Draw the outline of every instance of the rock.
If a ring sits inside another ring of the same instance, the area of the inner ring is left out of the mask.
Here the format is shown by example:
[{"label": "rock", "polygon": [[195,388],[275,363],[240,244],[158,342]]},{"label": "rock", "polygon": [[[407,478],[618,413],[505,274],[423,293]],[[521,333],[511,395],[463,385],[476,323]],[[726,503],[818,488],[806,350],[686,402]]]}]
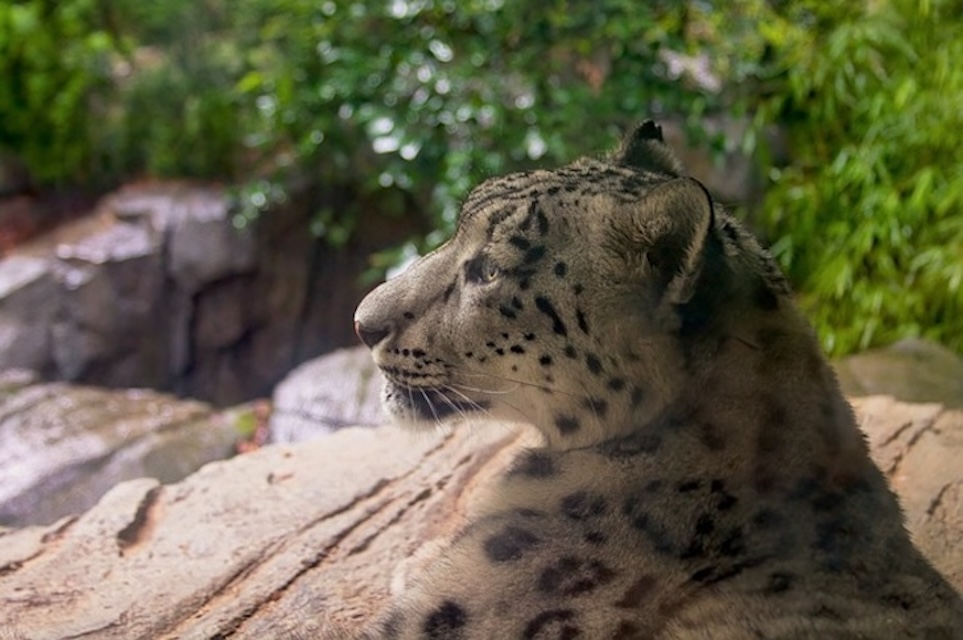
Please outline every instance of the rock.
[{"label": "rock", "polygon": [[51,347],[51,327],[60,306],[59,290],[51,271],[51,263],[47,259],[28,256],[13,256],[0,261],[0,350],[4,366],[11,368],[25,368],[40,371],[47,371]]},{"label": "rock", "polygon": [[[145,225],[121,222],[72,244],[63,244],[57,247],[57,276],[61,286],[61,310],[53,326],[53,359],[61,376],[68,380],[91,379],[103,384],[122,387],[130,384],[130,375],[142,370],[136,385],[159,386],[163,384],[163,373],[166,368],[166,354],[151,337],[167,333],[167,319],[161,311],[165,282],[158,234]],[[112,366],[133,352],[139,356],[134,367],[119,368]]]},{"label": "rock", "polygon": [[[225,461],[212,463],[179,483],[165,486],[147,479],[119,484],[87,513],[46,526],[5,532],[0,541],[0,628],[36,640],[70,637],[165,640],[228,637],[240,640],[332,637],[334,624],[350,635],[383,605],[398,566],[425,542],[458,531],[479,488],[505,468],[525,439],[521,436],[497,440],[507,432],[501,425],[459,425],[444,434],[405,434],[395,428],[343,429],[327,438],[294,445],[275,445]],[[963,452],[963,413],[929,405],[910,405],[882,397],[857,401],[857,410],[877,458],[902,498],[911,531],[925,554],[959,588],[963,587],[960,559],[963,470],[957,461]]]},{"label": "rock", "polygon": [[103,199],[94,213],[13,248],[11,255],[0,257],[0,368],[28,367],[48,378],[122,388],[146,386],[202,399],[225,406],[269,394],[281,377],[300,362],[354,341],[350,316],[367,289],[357,281],[371,255],[420,230],[417,215],[383,219],[378,212],[361,205],[357,228],[366,230],[336,250],[310,233],[310,219],[319,208],[340,209],[346,201],[357,203],[357,194],[331,189],[322,194],[304,193],[241,230],[234,226],[231,195],[221,187],[174,182],[131,185]]},{"label": "rock", "polygon": [[340,350],[305,363],[294,370],[277,386],[273,398],[274,408],[270,421],[271,438],[273,442],[294,442],[311,439],[349,425],[375,426],[386,422],[387,418],[381,409],[380,396],[383,379],[365,347]]},{"label": "rock", "polygon": [[238,411],[217,413],[205,403],[178,400],[152,391],[114,391],[57,383],[37,383],[29,373],[8,371],[0,375],[0,523],[7,525],[48,524],[68,514],[81,512],[93,506],[107,490],[121,481],[148,475],[164,482],[176,482],[206,463],[232,455],[238,435],[233,426]]},{"label": "rock", "polygon": [[846,393],[853,396],[890,395],[908,402],[938,402],[948,407],[963,408],[963,357],[940,345],[925,340],[912,338],[901,340],[887,347],[871,350],[842,359],[834,365],[841,385]]},{"label": "rock", "polygon": [[867,435],[874,460],[888,478],[892,488],[900,497],[909,530],[913,534],[914,541],[958,590],[963,591],[963,463],[963,411],[945,409],[939,404],[912,404],[900,402],[885,396],[852,399],[861,426]]},{"label": "rock", "polygon": [[88,513],[44,527],[10,532],[0,538],[0,593],[10,594],[0,611],[0,627],[40,640],[91,634],[104,640],[211,638],[223,634],[240,639],[278,638],[286,623],[306,620],[329,606],[335,623],[350,624],[350,616],[370,612],[388,593],[387,569],[413,551],[420,539],[446,532],[465,484],[503,465],[504,447],[460,434],[416,438],[393,429],[347,429],[329,438],[294,446],[274,446],[221,463],[213,463],[177,485],[163,486],[152,480],[136,480],[116,486]]}]

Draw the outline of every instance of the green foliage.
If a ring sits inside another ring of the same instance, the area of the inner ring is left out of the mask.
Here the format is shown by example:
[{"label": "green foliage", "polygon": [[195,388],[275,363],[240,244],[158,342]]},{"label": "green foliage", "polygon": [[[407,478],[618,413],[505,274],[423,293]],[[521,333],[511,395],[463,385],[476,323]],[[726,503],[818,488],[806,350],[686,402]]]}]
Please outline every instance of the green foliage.
[{"label": "green foliage", "polygon": [[[774,251],[799,289],[828,351],[841,354],[912,335],[930,337],[963,352],[963,160],[956,134],[963,129],[963,31],[958,2],[893,0],[871,3],[847,3],[840,15],[819,20],[814,8],[826,11],[827,3],[796,6],[796,15],[783,16],[790,25],[773,51],[773,67],[782,72],[768,88],[771,94],[760,103],[759,122],[780,123],[790,138],[792,165],[771,172],[772,184],[765,203],[768,231],[775,238]],[[809,28],[799,28],[799,15],[808,16]]]},{"label": "green foliage", "polygon": [[[963,44],[959,0],[858,0],[851,2],[744,0],[725,2],[630,1],[380,0],[22,0],[0,4],[0,149],[18,154],[39,182],[115,182],[143,175],[222,179],[237,185],[239,227],[286,199],[291,188],[334,187],[355,195],[352,206],[319,209],[310,231],[339,247],[356,232],[359,207],[373,207],[386,216],[427,212],[438,231],[371,260],[378,273],[405,257],[431,247],[447,236],[467,189],[489,176],[537,165],[551,165],[612,147],[618,135],[642,116],[681,118],[694,141],[722,148],[700,128],[706,115],[728,114],[754,120],[742,148],[756,150],[771,182],[761,222],[831,352],[839,354],[913,334],[935,338],[963,352],[963,163],[954,138],[963,118]],[[770,170],[763,134],[776,128],[788,138],[790,165]],[[680,55],[693,65],[680,72]]]},{"label": "green foliage", "polygon": [[175,0],[165,3],[143,3],[127,0],[108,3],[93,0],[36,0],[0,4],[0,147],[16,152],[39,183],[115,182],[140,175],[233,177],[238,156],[242,156],[240,110],[233,90],[234,78],[242,72],[239,45],[230,32],[226,3]]},{"label": "green foliage", "polygon": [[84,165],[93,152],[92,124],[95,120],[87,110],[92,95],[106,86],[108,54],[117,47],[113,35],[94,18],[98,8],[95,0],[64,0],[43,2],[7,2],[0,4],[0,146],[16,151],[38,179],[45,181],[61,179],[68,175],[82,180],[88,177]]},{"label": "green foliage", "polygon": [[[609,148],[622,129],[645,113],[680,113],[684,107],[694,123],[716,97],[670,79],[658,54],[664,46],[694,46],[693,38],[685,39],[685,6],[668,2],[641,4],[620,0],[593,3],[504,3],[500,0],[396,0],[385,2],[285,0],[269,4],[247,2],[246,24],[256,25],[259,38],[246,53],[248,70],[236,86],[260,114],[262,131],[251,138],[265,157],[329,181],[353,175],[364,194],[387,193],[397,187],[411,194],[417,205],[435,214],[440,229],[449,230],[466,190],[486,177],[535,164],[564,162],[579,154]],[[434,244],[444,234],[434,234],[427,243]],[[258,191],[259,203],[271,202]]]}]

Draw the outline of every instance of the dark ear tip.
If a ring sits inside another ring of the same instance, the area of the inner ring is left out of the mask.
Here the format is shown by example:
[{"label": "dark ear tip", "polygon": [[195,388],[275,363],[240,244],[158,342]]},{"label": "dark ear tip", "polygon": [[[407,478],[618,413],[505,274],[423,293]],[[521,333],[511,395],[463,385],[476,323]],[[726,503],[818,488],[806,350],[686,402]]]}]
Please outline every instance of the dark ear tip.
[{"label": "dark ear tip", "polygon": [[662,127],[651,120],[645,120],[625,137],[621,145],[611,158],[615,164],[666,174],[677,177],[684,175],[684,170],[681,164],[664,143]]},{"label": "dark ear tip", "polygon": [[646,120],[634,131],[633,138],[640,140],[656,140],[662,142],[664,142],[662,134],[662,128],[652,120]]}]

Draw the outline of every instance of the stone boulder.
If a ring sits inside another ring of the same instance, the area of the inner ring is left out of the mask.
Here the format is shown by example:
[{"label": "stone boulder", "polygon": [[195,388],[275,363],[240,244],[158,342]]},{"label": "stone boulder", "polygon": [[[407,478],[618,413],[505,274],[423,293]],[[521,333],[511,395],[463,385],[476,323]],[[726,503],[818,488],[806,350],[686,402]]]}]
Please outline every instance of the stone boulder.
[{"label": "stone boulder", "polygon": [[[114,486],[91,510],[46,526],[6,531],[0,538],[0,626],[12,638],[48,640],[70,637],[134,640],[332,638],[339,627],[349,637],[385,603],[396,569],[427,541],[450,534],[462,525],[472,499],[494,475],[505,468],[526,437],[508,436],[501,426],[478,424],[431,435],[403,433],[393,427],[373,429],[348,428],[321,439],[295,445],[273,445],[233,459],[210,464],[176,484],[166,485],[146,478]],[[909,405],[886,398],[860,399],[855,405],[875,457],[902,498],[912,534],[926,555],[958,588],[962,588],[963,486],[963,413],[931,405]]]},{"label": "stone boulder", "polygon": [[179,400],[167,395],[147,390],[116,391],[58,383],[41,383],[25,370],[0,372],[0,525],[48,524],[70,514],[81,513],[94,505],[110,488],[123,481],[146,476],[170,483],[178,481],[209,462],[233,455],[239,435],[235,425],[243,420],[247,408],[218,412],[203,402]]},{"label": "stone boulder", "polygon": [[368,256],[422,230],[415,215],[384,217],[375,209],[359,206],[358,227],[366,230],[336,249],[310,232],[310,220],[319,208],[340,209],[358,196],[332,188],[321,194],[304,193],[246,226],[239,224],[232,196],[222,187],[176,182],[130,185],[102,199],[93,212],[0,255],[0,369],[29,368],[50,379],[120,388],[152,387],[226,406],[269,394],[281,377],[301,362],[355,341],[349,317],[367,290],[358,277],[368,266]]},{"label": "stone boulder", "polygon": [[846,393],[854,396],[889,395],[908,402],[938,402],[950,408],[963,408],[963,357],[941,345],[921,339],[916,338],[902,340],[888,346],[871,350],[844,358],[834,364],[841,385]]},{"label": "stone boulder", "polygon": [[304,363],[292,371],[277,387],[273,395],[273,410],[270,420],[270,433],[272,442],[296,442],[319,437],[346,426],[376,426],[387,421],[380,402],[383,377],[371,358],[370,351],[362,346],[340,350]]}]

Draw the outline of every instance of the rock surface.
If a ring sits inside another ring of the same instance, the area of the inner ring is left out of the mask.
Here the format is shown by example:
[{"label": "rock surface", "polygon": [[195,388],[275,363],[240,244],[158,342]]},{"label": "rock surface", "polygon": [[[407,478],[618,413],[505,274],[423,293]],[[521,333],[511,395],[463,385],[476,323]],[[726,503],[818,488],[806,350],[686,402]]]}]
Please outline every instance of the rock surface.
[{"label": "rock surface", "polygon": [[262,217],[255,225],[237,230],[231,200],[223,188],[182,183],[130,185],[103,199],[94,212],[0,255],[0,369],[28,368],[52,379],[123,388],[151,387],[227,405],[269,394],[278,380],[296,364],[355,340],[349,318],[366,289],[357,282],[372,253],[393,245],[418,229],[411,216],[384,219],[362,206],[358,226],[367,232],[335,250],[309,232],[311,215],[322,206],[337,210],[345,194],[308,195]]},{"label": "rock surface", "polygon": [[375,426],[387,422],[387,417],[381,408],[380,397],[384,379],[372,360],[369,349],[357,347],[337,351],[302,364],[290,373],[276,388],[273,397],[274,408],[269,422],[272,442],[298,442],[321,436],[346,426]]},{"label": "rock surface", "polygon": [[79,513],[93,506],[110,488],[122,481],[147,476],[174,483],[211,461],[225,458],[233,454],[239,435],[234,425],[244,408],[219,413],[205,403],[177,399],[148,390],[113,391],[61,383],[39,383],[26,371],[0,372],[0,525],[48,524],[68,514]]},{"label": "rock surface", "polygon": [[950,408],[963,408],[963,357],[941,345],[921,339],[905,339],[883,348],[874,349],[842,359],[835,366],[841,385],[847,394],[856,396],[877,395],[890,395],[907,402],[938,402]]},{"label": "rock surface", "polygon": [[[454,532],[463,522],[467,504],[492,475],[505,467],[523,440],[494,425],[458,426],[443,435],[409,435],[392,428],[341,430],[330,437],[296,445],[275,445],[227,461],[212,463],[179,483],[164,486],[153,480],[136,480],[117,485],[89,512],[50,525],[6,532],[0,539],[0,627],[13,637],[45,640],[64,637],[133,640],[234,638],[246,640],[292,637],[327,638],[334,623],[351,632],[378,609],[388,594],[395,567],[425,541]],[[963,467],[957,463],[963,453],[963,413],[929,405],[910,405],[883,398],[867,398],[855,403],[876,458],[903,499],[912,533],[926,555],[959,588],[963,587]]]}]

